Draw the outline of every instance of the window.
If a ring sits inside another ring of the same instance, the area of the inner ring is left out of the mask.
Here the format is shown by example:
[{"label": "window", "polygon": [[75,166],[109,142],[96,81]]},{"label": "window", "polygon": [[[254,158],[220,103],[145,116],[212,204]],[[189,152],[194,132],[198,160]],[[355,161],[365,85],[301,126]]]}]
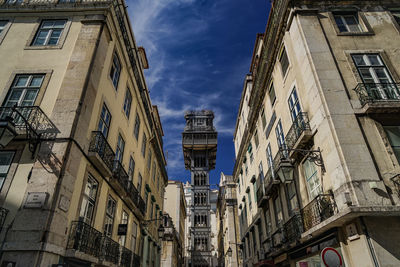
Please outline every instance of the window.
[{"label": "window", "polygon": [[[122,215],[120,224],[125,224],[128,228],[128,224],[129,218],[128,213],[127,213],[124,211],[122,211]],[[120,235],[119,238],[119,243],[121,246],[125,246],[126,242],[126,235]]]},{"label": "window", "polygon": [[150,172],[151,163],[152,155],[152,151],[150,148],[149,151],[147,162],[147,168]]},{"label": "window", "polygon": [[334,14],[334,18],[338,28],[340,32],[361,32],[362,30],[359,23],[358,14],[355,12],[353,13]]},{"label": "window", "polygon": [[252,237],[253,241],[253,255],[256,255],[257,251],[257,246],[256,235],[255,230],[256,232],[257,225],[255,225],[255,226],[251,232]]},{"label": "window", "polygon": [[281,225],[283,221],[283,216],[281,204],[279,195],[274,199],[274,203],[275,215],[276,223],[277,227],[281,226]]},{"label": "window", "polygon": [[121,66],[120,61],[116,53],[114,53],[113,57],[112,64],[110,72],[110,77],[114,86],[115,89],[117,89],[118,84],[121,70]]},{"label": "window", "polygon": [[145,190],[145,199],[146,207],[148,207],[148,195],[149,195],[147,190]]},{"label": "window", "polygon": [[257,200],[257,184],[254,180],[253,187],[254,201],[256,204]]},{"label": "window", "polygon": [[272,82],[269,89],[269,94],[268,92],[270,99],[272,107],[273,106],[276,100],[276,97],[273,83]]},{"label": "window", "polygon": [[140,195],[141,191],[142,181],[142,177],[140,173],[140,171],[138,175],[138,180],[137,189]]},{"label": "window", "polygon": [[267,236],[271,236],[270,235],[272,231],[272,225],[269,209],[267,208],[265,212],[265,218],[266,232]]},{"label": "window", "polygon": [[136,246],[137,234],[137,230],[138,226],[136,222],[133,222],[131,241],[131,251],[134,253],[136,253]]},{"label": "window", "polygon": [[393,80],[388,70],[382,60],[380,56],[376,54],[353,54],[352,57],[354,61],[363,82],[369,96],[375,99],[399,99],[400,95],[398,90],[396,86],[393,86]]},{"label": "window", "polygon": [[285,77],[289,66],[289,62],[285,47],[283,47],[280,55],[279,59],[281,66],[282,73],[283,77]]},{"label": "window", "polygon": [[109,131],[111,119],[111,115],[106,105],[104,103],[102,109],[100,116],[99,124],[98,127],[98,131],[102,132],[103,136],[106,138],[107,138]]},{"label": "window", "polygon": [[124,101],[123,109],[125,113],[125,114],[129,119],[130,114],[132,98],[131,92],[130,92],[129,88],[127,88]]},{"label": "window", "polygon": [[143,134],[142,146],[141,151],[143,157],[145,157],[146,151],[147,138],[145,134]]},{"label": "window", "polygon": [[152,171],[152,180],[155,181],[156,173],[156,162],[153,162]]},{"label": "window", "polygon": [[287,184],[287,191],[288,203],[289,215],[292,216],[298,209],[298,204],[296,194],[296,187],[294,182],[293,181],[289,184]]},{"label": "window", "polygon": [[5,101],[4,106],[8,107],[12,107],[16,105],[19,106],[33,106],[39,91],[43,83],[44,78],[44,74],[37,74],[33,75],[25,74],[16,75],[16,76],[9,91]]},{"label": "window", "polygon": [[130,158],[128,172],[129,180],[132,181],[133,181],[134,173],[135,166],[135,162],[132,156]]},{"label": "window", "polygon": [[266,123],[266,119],[264,109],[263,109],[261,113],[262,128],[265,129]]},{"label": "window", "polygon": [[134,129],[134,135],[136,139],[137,140],[138,140],[140,127],[140,119],[138,113],[136,115]]},{"label": "window", "polygon": [[14,156],[14,152],[10,151],[0,151],[0,190],[1,190],[8,173],[8,172]]},{"label": "window", "polygon": [[[253,161],[253,158],[252,145],[250,141],[248,148],[249,157],[250,161],[250,165]],[[247,176],[247,173],[246,174]]]},{"label": "window", "polygon": [[277,141],[278,147],[281,149],[285,147],[285,142],[284,135],[282,127],[281,121],[280,119],[275,129]]},{"label": "window", "polygon": [[151,201],[150,205],[151,203],[150,208],[150,214],[149,212],[150,216],[150,219],[154,218],[153,217],[153,202],[151,199]]},{"label": "window", "polygon": [[124,151],[125,143],[124,139],[120,136],[122,135],[118,135],[117,148],[116,147],[115,160],[116,160],[122,163]]},{"label": "window", "polygon": [[106,236],[111,237],[112,235],[113,229],[113,225],[116,207],[116,203],[114,199],[110,196],[108,196],[106,211],[106,215],[104,229],[104,233]]},{"label": "window", "polygon": [[254,136],[254,141],[255,143],[257,149],[259,145],[258,132],[256,129]]},{"label": "window", "polygon": [[0,20],[0,35],[1,35],[3,31],[6,27],[7,23],[8,25],[8,20]]},{"label": "window", "polygon": [[35,46],[53,46],[58,45],[60,38],[65,26],[66,22],[66,20],[43,20],[37,32],[33,42],[32,45]]},{"label": "window", "polygon": [[289,97],[288,102],[290,112],[293,123],[296,119],[298,114],[301,113],[301,109],[298,97],[296,90],[296,88],[293,88],[292,92]]},{"label": "window", "polygon": [[400,163],[400,126],[383,126],[388,138],[394,153]]},{"label": "window", "polygon": [[[273,166],[273,158],[270,144],[269,143],[266,150],[267,158],[268,168],[272,168]],[[273,171],[270,173],[274,173]]]},{"label": "window", "polygon": [[315,167],[315,164],[307,159],[308,160],[305,160],[303,164],[304,172],[305,177],[308,190],[308,192],[310,199],[313,199],[322,192],[322,190],[319,177],[318,176],[317,171]]}]

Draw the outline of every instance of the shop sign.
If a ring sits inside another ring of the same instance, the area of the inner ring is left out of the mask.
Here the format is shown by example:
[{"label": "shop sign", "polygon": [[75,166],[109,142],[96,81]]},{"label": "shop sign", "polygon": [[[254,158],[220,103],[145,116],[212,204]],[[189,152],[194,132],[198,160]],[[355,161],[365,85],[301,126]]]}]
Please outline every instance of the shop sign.
[{"label": "shop sign", "polygon": [[329,247],[325,248],[324,248],[321,253],[321,259],[325,266],[328,267],[339,267],[343,266],[343,262],[341,257],[339,253],[336,249]]}]

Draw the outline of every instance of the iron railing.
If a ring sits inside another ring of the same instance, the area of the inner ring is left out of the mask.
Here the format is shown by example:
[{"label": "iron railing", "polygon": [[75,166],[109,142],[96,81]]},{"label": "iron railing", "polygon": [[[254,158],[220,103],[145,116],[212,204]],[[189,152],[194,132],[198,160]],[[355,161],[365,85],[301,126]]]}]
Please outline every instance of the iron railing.
[{"label": "iron railing", "polygon": [[146,212],[146,204],[142,197],[139,194],[138,203],[138,207],[140,211],[144,216]]},{"label": "iron railing", "polygon": [[283,225],[283,229],[285,242],[292,243],[298,240],[303,232],[303,222],[302,217],[300,213],[298,213],[294,215]]},{"label": "iron railing", "polygon": [[114,160],[113,167],[113,173],[112,177],[117,181],[127,194],[128,192],[129,194],[129,189],[130,185],[129,176],[122,165],[122,163],[118,160]]},{"label": "iron railing", "polygon": [[103,234],[92,227],[88,224],[81,221],[73,221],[71,225],[70,233],[67,245],[67,249],[72,249],[77,250],[82,252],[96,257],[100,257],[101,253]]},{"label": "iron railing", "polygon": [[400,101],[400,95],[399,86],[400,84],[396,83],[359,83],[354,90],[357,94],[359,98],[362,105],[363,106],[368,103],[373,102],[387,101],[390,100]]},{"label": "iron railing", "polygon": [[138,205],[139,200],[138,196],[139,198],[139,193],[134,184],[130,181],[129,183],[128,190],[128,196],[137,207]]},{"label": "iron railing", "polygon": [[93,131],[92,134],[91,141],[89,147],[89,152],[92,152],[97,153],[109,170],[112,171],[113,169],[113,161],[114,163],[115,154],[103,134],[99,131]]},{"label": "iron railing", "polygon": [[6,219],[7,215],[9,211],[10,210],[1,207],[0,210],[0,233],[2,229]]},{"label": "iron railing", "polygon": [[102,255],[104,259],[104,260],[117,264],[119,263],[119,259],[120,253],[119,244],[115,241],[110,238],[111,237],[103,236],[103,244]]},{"label": "iron railing", "polygon": [[133,255],[133,252],[130,250],[124,247],[121,247],[121,251],[120,266],[127,267],[131,267]]},{"label": "iron railing", "polygon": [[300,211],[303,218],[303,222],[304,232],[305,232],[327,219],[333,215],[337,212],[337,208],[332,194],[321,194],[316,197]]},{"label": "iron railing", "polygon": [[261,177],[261,175],[259,175],[256,182],[257,184],[257,193],[256,191],[257,198],[257,202],[259,206],[261,204],[264,194],[264,177]]},{"label": "iron railing", "polygon": [[285,140],[286,140],[286,144],[288,148],[294,148],[294,146],[303,132],[307,130],[310,130],[310,126],[308,116],[306,112],[302,112],[297,115],[297,116],[287,134]]},{"label": "iron railing", "polygon": [[132,266],[133,267],[140,266],[140,256],[134,253],[133,255]]}]

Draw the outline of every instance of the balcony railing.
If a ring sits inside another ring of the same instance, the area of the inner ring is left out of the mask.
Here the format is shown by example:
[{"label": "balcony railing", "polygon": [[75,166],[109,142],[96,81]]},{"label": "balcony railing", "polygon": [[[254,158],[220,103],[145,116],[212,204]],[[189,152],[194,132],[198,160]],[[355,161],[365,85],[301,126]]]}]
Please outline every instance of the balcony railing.
[{"label": "balcony railing", "polygon": [[115,154],[102,133],[103,132],[97,131],[93,131],[92,134],[91,141],[89,147],[89,152],[96,153],[101,159],[108,169],[110,171],[114,170],[113,169],[113,164],[115,156]]},{"label": "balcony railing", "polygon": [[9,211],[9,210],[4,208],[0,208],[0,233],[2,229],[6,219],[7,215]]},{"label": "balcony railing", "polygon": [[110,238],[111,237],[104,236],[103,247],[103,255],[105,260],[113,263],[118,264],[119,263],[119,259],[120,253],[119,244],[115,241]]},{"label": "balcony railing", "polygon": [[284,235],[285,239],[285,242],[292,243],[298,240],[303,232],[303,222],[301,214],[294,214],[283,226]]},{"label": "balcony railing", "polygon": [[113,167],[113,176],[112,174],[113,179],[118,182],[119,186],[123,189],[125,193],[129,193],[129,189],[130,185],[129,176],[122,165],[122,164],[120,161],[116,160],[114,160]]},{"label": "balcony railing", "polygon": [[319,224],[333,215],[337,212],[337,208],[332,194],[320,194],[315,198],[301,210],[301,214],[303,218],[304,232]]},{"label": "balcony railing", "polygon": [[288,148],[295,148],[296,143],[304,132],[306,131],[310,131],[311,129],[310,128],[308,116],[306,112],[302,112],[297,115],[297,116],[286,136],[286,144]]},{"label": "balcony railing", "polygon": [[130,250],[124,247],[122,247],[121,250],[121,255],[120,266],[126,267],[130,267],[132,262],[133,254]]},{"label": "balcony railing", "polygon": [[142,197],[139,194],[138,207],[139,209],[144,216],[146,212],[146,204]]},{"label": "balcony railing", "polygon": [[400,97],[399,86],[400,84],[392,83],[359,83],[355,89],[354,89],[358,96],[363,107],[367,103],[375,102],[388,101],[400,101]]},{"label": "balcony railing", "polygon": [[122,247],[116,242],[99,231],[95,229],[88,224],[81,221],[73,221],[71,225],[70,233],[67,245],[67,249],[72,249],[93,256],[102,260],[108,261],[123,267],[134,267],[140,265],[140,257],[125,247]]},{"label": "balcony railing", "polygon": [[90,225],[80,221],[76,221],[71,224],[70,234],[67,245],[67,249],[73,249],[96,257],[100,257],[101,253],[103,237],[103,234],[92,227]]}]

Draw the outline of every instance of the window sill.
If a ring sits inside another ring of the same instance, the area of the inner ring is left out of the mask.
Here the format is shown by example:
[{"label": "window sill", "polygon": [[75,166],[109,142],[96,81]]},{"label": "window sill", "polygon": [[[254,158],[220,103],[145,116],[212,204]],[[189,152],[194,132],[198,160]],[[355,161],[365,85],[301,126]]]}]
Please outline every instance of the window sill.
[{"label": "window sill", "polygon": [[340,36],[371,36],[376,35],[372,32],[338,32],[337,35]]},{"label": "window sill", "polygon": [[49,50],[62,49],[63,46],[61,45],[45,45],[41,46],[43,45],[33,46],[33,45],[31,46],[27,46],[23,49],[26,50]]}]

